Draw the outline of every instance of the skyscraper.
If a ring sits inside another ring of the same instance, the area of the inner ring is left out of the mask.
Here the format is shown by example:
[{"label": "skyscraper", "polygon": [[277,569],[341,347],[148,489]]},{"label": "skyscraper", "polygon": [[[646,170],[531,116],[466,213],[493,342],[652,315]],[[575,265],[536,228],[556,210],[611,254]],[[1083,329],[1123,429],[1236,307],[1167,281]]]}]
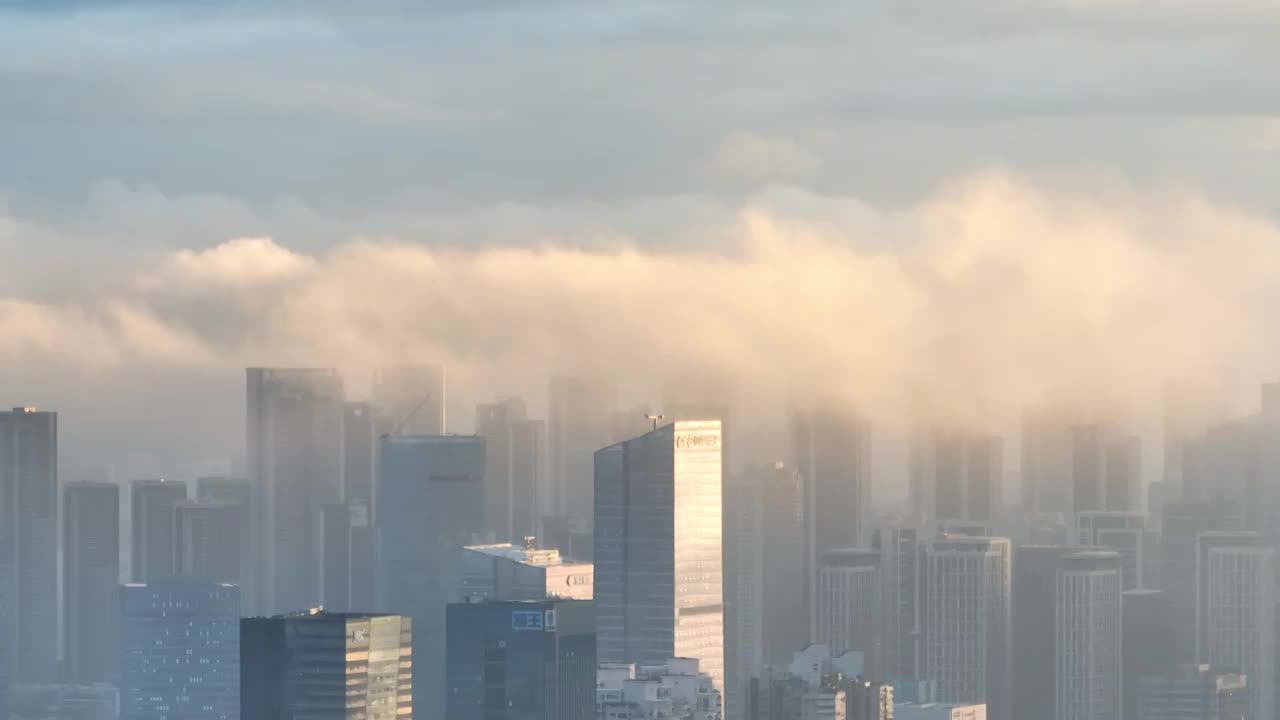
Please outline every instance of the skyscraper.
[{"label": "skyscraper", "polygon": [[63,629],[66,671],[69,680],[79,685],[114,680],[119,658],[119,645],[120,519],[119,487],[109,483],[72,483],[65,486],[64,497]]},{"label": "skyscraper", "polygon": [[1121,680],[1122,671],[1121,624],[1122,575],[1119,555],[1113,552],[1087,551],[1064,556],[1056,580],[1055,623],[1055,717],[1059,720],[1120,720],[1122,705]]},{"label": "skyscraper", "polygon": [[418,711],[426,717],[439,717],[444,711],[445,611],[448,602],[461,600],[459,575],[463,547],[471,542],[472,534],[483,528],[485,453],[484,439],[476,436],[394,436],[382,438],[380,472],[378,485],[379,583],[384,591],[380,607],[413,618],[415,631],[417,679],[415,692]]},{"label": "skyscraper", "polygon": [[196,496],[198,500],[234,505],[239,511],[240,517],[239,523],[241,538],[238,544],[241,552],[240,566],[241,570],[241,607],[253,608],[258,578],[257,573],[261,551],[257,540],[259,531],[255,521],[255,489],[249,479],[237,477],[201,477],[196,480]]},{"label": "skyscraper", "polygon": [[1276,669],[1276,596],[1275,552],[1259,533],[1206,532],[1200,534],[1197,543],[1196,600],[1197,606],[1197,655],[1211,666],[1237,668],[1249,679],[1250,704],[1254,718],[1274,718]]},{"label": "skyscraper", "polygon": [[1134,511],[1085,511],[1075,515],[1076,541],[1079,545],[1109,549],[1119,553],[1123,570],[1124,589],[1128,590],[1151,586],[1150,580],[1154,574],[1152,557],[1158,544],[1157,536],[1147,530],[1148,519],[1145,513]]},{"label": "skyscraper", "polygon": [[380,369],[374,379],[372,401],[382,426],[380,432],[395,435],[441,435],[447,432],[447,390],[445,369],[438,364],[390,366]]},{"label": "skyscraper", "polygon": [[132,558],[131,576],[136,583],[144,583],[156,578],[169,577],[177,574],[177,566],[175,528],[175,506],[188,497],[186,483],[161,479],[134,480],[130,487],[131,500]]},{"label": "skyscraper", "polygon": [[1141,457],[1140,440],[1135,436],[1124,435],[1109,427],[1099,424],[1077,425],[1073,430],[1072,474],[1073,508],[1075,512],[1099,510],[1124,511],[1136,511],[1140,510]]},{"label": "skyscraper", "polygon": [[4,494],[0,508],[0,523],[9,581],[3,593],[8,613],[3,635],[12,676],[15,680],[29,682],[50,682],[55,678],[58,626],[57,575],[58,511],[59,498],[57,414],[24,407],[0,414],[0,493]]},{"label": "skyscraper", "polygon": [[871,500],[871,430],[869,424],[852,411],[830,407],[823,407],[809,411],[797,411],[792,417],[792,449],[796,468],[804,479],[806,532],[805,574],[807,595],[806,604],[811,636],[816,634],[817,563],[823,552],[833,549],[864,546],[869,536],[867,525]]},{"label": "skyscraper", "polygon": [[1064,558],[1080,549],[1064,546],[1021,546],[1016,549],[1013,563],[1012,606],[1013,615],[1012,628],[1013,665],[1012,708],[1011,717],[1017,720],[1056,720],[1056,659],[1052,651],[1056,646],[1056,611],[1058,576]]},{"label": "skyscraper", "polygon": [[538,510],[544,482],[545,424],[540,421],[526,419],[524,402],[518,398],[506,398],[495,403],[478,405],[476,411],[476,432],[486,440],[486,523],[498,542],[517,542],[538,534],[540,517]]},{"label": "skyscraper", "polygon": [[1011,581],[1011,545],[1008,538],[952,536],[942,536],[930,545],[926,553],[924,572],[924,639],[922,651],[923,677],[938,682],[940,701],[948,703],[986,703],[992,720],[1010,720],[1009,699],[1011,676],[1011,620],[1010,603]]},{"label": "skyscraper", "polygon": [[330,611],[343,612],[365,612],[376,606],[377,568],[375,531],[371,524],[369,506],[363,501],[351,501],[347,503],[325,506],[321,520],[320,539],[322,560],[320,581],[324,607]]},{"label": "skyscraper", "polygon": [[240,717],[238,700],[240,691],[239,590],[235,586],[190,578],[161,578],[146,584],[131,584],[121,587],[122,633],[121,649],[120,720],[167,720],[178,717],[188,720],[235,720]]},{"label": "skyscraper", "polygon": [[283,616],[246,618],[239,622],[239,716],[246,720],[275,720],[279,718],[364,718],[368,720],[412,720],[414,712],[413,692],[414,678],[413,628],[410,618],[397,615],[369,615],[334,613],[317,609]]},{"label": "skyscraper", "polygon": [[1021,434],[1021,454],[1022,506],[1026,511],[1034,513],[1070,513],[1074,511],[1072,492],[1072,467],[1073,435],[1070,423],[1063,416],[1045,409],[1033,409],[1023,415]]},{"label": "skyscraper", "polygon": [[869,549],[838,549],[826,551],[820,560],[818,591],[818,642],[826,645],[835,657],[850,651],[861,651],[864,656],[865,675],[873,677],[881,676],[880,656],[881,638],[880,608],[883,597],[880,552]]},{"label": "skyscraper", "polygon": [[914,513],[933,522],[951,520],[994,522],[1002,509],[1004,488],[1003,475],[1003,440],[997,435],[973,435],[962,432],[935,430],[918,434],[912,438],[910,457],[911,498]]},{"label": "skyscraper", "polygon": [[249,368],[247,372],[247,451],[249,479],[253,481],[258,495],[254,510],[258,514],[256,540],[259,547],[259,580],[254,610],[287,611],[318,605],[321,598],[318,574],[320,560],[317,549],[318,523],[325,505],[343,502],[343,466],[342,462],[344,398],[343,383],[336,370]]},{"label": "skyscraper", "polygon": [[886,523],[877,530],[875,545],[881,554],[884,594],[882,609],[884,655],[883,667],[887,677],[913,678],[918,676],[917,664],[919,632],[921,546],[919,540],[919,531],[912,523]]},{"label": "skyscraper", "polygon": [[549,599],[533,601],[494,601],[451,604],[448,609],[447,672],[447,720],[485,720],[517,716],[525,720],[595,720],[596,683],[596,641],[593,605],[590,601]]},{"label": "skyscraper", "polygon": [[344,406],[343,429],[343,482],[345,501],[372,506],[375,486],[376,465],[379,429],[374,406],[368,402],[346,402]]},{"label": "skyscraper", "polygon": [[595,555],[598,658],[600,662],[658,665],[674,657],[694,658],[724,692],[724,611],[723,602],[720,421],[684,421],[666,425],[639,437],[598,451],[595,455]]},{"label": "skyscraper", "polygon": [[551,494],[544,502],[544,514],[563,516],[590,524],[593,520],[593,453],[598,449],[610,444],[610,422],[617,405],[617,387],[612,378],[597,376],[554,377],[549,384],[548,450]]},{"label": "skyscraper", "polygon": [[1242,530],[1243,514],[1237,501],[1226,499],[1173,503],[1164,507],[1161,527],[1161,584],[1167,593],[1171,643],[1171,657],[1176,662],[1184,664],[1199,664],[1199,659],[1196,650],[1196,551],[1197,539],[1202,532],[1213,531]]},{"label": "skyscraper", "polygon": [[1137,718],[1138,688],[1139,682],[1146,677],[1166,674],[1173,669],[1172,642],[1168,617],[1167,593],[1161,590],[1145,589],[1126,590],[1122,596],[1122,628],[1123,670],[1122,674],[1123,702],[1122,718]]},{"label": "skyscraper", "polygon": [[249,574],[249,568],[244,565],[245,554],[241,545],[245,540],[242,507],[233,503],[210,500],[182,500],[173,505],[176,565],[176,574],[184,576],[237,585]]}]

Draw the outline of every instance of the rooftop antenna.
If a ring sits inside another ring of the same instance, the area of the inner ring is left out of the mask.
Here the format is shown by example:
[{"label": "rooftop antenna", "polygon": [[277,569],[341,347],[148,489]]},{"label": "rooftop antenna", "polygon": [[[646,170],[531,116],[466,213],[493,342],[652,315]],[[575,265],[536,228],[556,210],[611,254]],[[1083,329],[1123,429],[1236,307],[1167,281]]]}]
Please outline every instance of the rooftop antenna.
[{"label": "rooftop antenna", "polygon": [[664,415],[660,414],[652,414],[646,413],[644,417],[652,422],[652,429],[655,430],[658,428],[658,422],[664,419]]}]

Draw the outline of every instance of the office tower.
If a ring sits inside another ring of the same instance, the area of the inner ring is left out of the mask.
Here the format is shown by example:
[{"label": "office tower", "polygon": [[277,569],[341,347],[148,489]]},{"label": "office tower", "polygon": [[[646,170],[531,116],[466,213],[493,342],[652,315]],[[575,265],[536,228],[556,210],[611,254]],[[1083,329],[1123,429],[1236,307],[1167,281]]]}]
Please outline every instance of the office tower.
[{"label": "office tower", "polygon": [[322,599],[319,584],[318,525],[324,506],[343,502],[342,428],[344,409],[344,386],[336,370],[251,368],[247,369],[247,454],[249,479],[254,483],[257,495],[253,510],[257,515],[254,539],[259,551],[257,593],[251,606],[255,612],[280,612],[315,606]]},{"label": "office tower", "polygon": [[363,501],[353,501],[346,503],[325,506],[321,518],[320,540],[321,546],[321,576],[320,581],[324,608],[336,612],[365,612],[376,606],[377,568],[375,531],[370,520],[370,507]]},{"label": "office tower", "polygon": [[871,676],[879,676],[881,669],[879,664],[881,640],[880,611],[883,590],[879,551],[867,549],[839,549],[826,551],[820,559],[818,590],[818,642],[828,646],[834,656],[850,651],[859,651],[864,654],[865,672]]},{"label": "office tower", "polygon": [[[759,535],[760,551],[760,566],[756,573],[760,586],[761,657],[765,663],[779,663],[787,661],[795,651],[809,643],[809,619],[805,613],[806,581],[804,574],[805,543],[804,480],[796,470],[777,464],[772,466],[757,466],[744,472],[745,490],[760,497]],[[736,498],[726,497],[726,502],[733,502]]]},{"label": "office tower", "polygon": [[1242,530],[1243,514],[1237,501],[1226,499],[1174,503],[1164,507],[1161,536],[1161,584],[1167,595],[1173,661],[1185,664],[1197,664],[1196,641],[1196,550],[1197,539],[1201,532],[1235,530]]},{"label": "office tower", "polygon": [[412,719],[414,674],[413,627],[410,618],[398,615],[343,614],[316,609],[302,612],[272,617],[243,618],[238,627],[240,704],[238,710],[243,720],[273,720],[279,718],[365,718],[369,720]]},{"label": "office tower", "polygon": [[909,523],[885,523],[876,532],[874,545],[880,551],[884,593],[882,605],[883,661],[886,676],[896,678],[913,678],[919,676],[916,661],[918,651],[917,646],[919,638],[920,556],[919,530]]},{"label": "office tower", "polygon": [[1092,424],[1073,427],[1072,482],[1074,511],[1078,513],[1092,510],[1137,511],[1139,507],[1141,472],[1141,458],[1140,439],[1135,436],[1126,436],[1100,424]]},{"label": "office tower", "polygon": [[476,411],[476,431],[486,442],[485,512],[487,527],[499,542],[517,542],[539,534],[539,508],[544,485],[545,426],[543,422],[526,418],[524,402],[518,398],[505,398],[496,403],[478,405]]},{"label": "office tower", "polygon": [[594,568],[590,563],[577,563],[564,559],[558,550],[529,548],[507,544],[467,546],[463,549],[460,597],[468,601],[491,600],[514,601],[549,599],[547,598],[589,600],[593,598]]},{"label": "office tower", "polygon": [[1258,530],[1264,523],[1265,513],[1262,494],[1262,476],[1264,431],[1261,414],[1222,423],[1206,428],[1200,433],[1185,440],[1182,495],[1187,502],[1220,499],[1234,501],[1242,510],[1243,529]]},{"label": "office tower", "polygon": [[1164,591],[1148,589],[1126,590],[1122,595],[1123,622],[1122,629],[1123,669],[1122,673],[1123,703],[1122,718],[1137,718],[1138,686],[1143,677],[1163,675],[1173,669],[1167,595]]},{"label": "office tower", "polygon": [[1260,490],[1261,517],[1256,518],[1257,524],[1250,528],[1263,533],[1273,547],[1280,547],[1280,531],[1275,520],[1280,514],[1280,439],[1280,383],[1266,383],[1261,388],[1261,409],[1259,415],[1260,424],[1256,456],[1258,467],[1256,476]]},{"label": "office tower", "polygon": [[1165,505],[1183,502],[1182,485],[1175,485],[1169,481],[1156,481],[1147,484],[1147,503],[1146,508],[1152,528],[1160,531]]},{"label": "office tower", "polygon": [[384,590],[380,607],[413,618],[417,649],[415,693],[419,712],[426,717],[439,717],[444,711],[445,614],[447,602],[460,600],[460,576],[462,549],[483,525],[485,439],[474,436],[395,436],[382,438],[379,482],[377,491],[379,535],[379,584]]},{"label": "office tower", "polygon": [[795,412],[792,419],[792,450],[796,468],[804,480],[806,532],[805,571],[806,587],[806,603],[811,637],[816,635],[817,562],[823,553],[832,549],[864,546],[871,499],[871,430],[869,424],[850,410],[824,407],[813,410]]},{"label": "office tower", "polygon": [[986,703],[993,720],[1011,720],[1009,712],[1011,672],[1011,607],[1011,542],[1006,538],[942,536],[926,550],[924,573],[924,638],[922,652],[922,673],[924,678],[938,681],[941,702],[967,704]]},{"label": "office tower", "polygon": [[0,413],[0,490],[3,494],[0,515],[8,581],[3,593],[7,612],[4,637],[12,679],[21,682],[50,682],[55,678],[58,633],[57,562],[59,487],[57,461],[57,414],[24,407]]},{"label": "office tower", "polygon": [[894,688],[889,684],[857,678],[849,681],[846,685],[846,720],[894,720]]},{"label": "office tower", "polygon": [[906,703],[895,704],[895,717],[899,720],[987,720],[988,714],[986,704],[955,704],[933,703],[926,704]]},{"label": "office tower", "polygon": [[1120,554],[1124,573],[1124,590],[1151,586],[1153,561],[1151,556],[1155,554],[1158,541],[1156,534],[1147,531],[1147,517],[1145,513],[1133,511],[1090,511],[1077,513],[1075,517],[1076,541],[1079,545],[1110,549]]},{"label": "office tower", "polygon": [[1016,549],[1013,564],[1012,599],[1012,640],[1013,654],[1012,717],[1016,720],[1055,720],[1056,668],[1053,650],[1056,646],[1056,605],[1058,574],[1064,558],[1080,548],[1057,546],[1021,546]]},{"label": "office tower", "polygon": [[1266,545],[1265,537],[1257,533],[1207,532],[1198,536],[1196,558],[1197,656],[1215,667],[1237,668],[1248,678],[1250,702],[1254,718],[1274,718],[1276,667],[1276,607],[1274,549]]},{"label": "office tower", "polygon": [[1021,453],[1022,505],[1025,512],[1042,514],[1069,513],[1074,511],[1071,487],[1073,437],[1070,424],[1065,417],[1044,409],[1026,411],[1022,419],[1021,438]]},{"label": "office tower", "polygon": [[1248,683],[1245,675],[1233,672],[1220,672],[1208,665],[1183,665],[1166,673],[1142,678],[1138,681],[1136,711],[1131,717],[1137,720],[1242,720],[1258,716],[1250,715]]},{"label": "office tower", "polygon": [[379,434],[432,436],[447,433],[447,390],[445,369],[439,365],[402,365],[382,368],[375,375],[372,393],[372,403],[378,415],[381,426]]},{"label": "office tower", "polygon": [[257,582],[258,559],[262,554],[258,543],[254,509],[255,490],[250,480],[240,477],[201,477],[196,480],[196,500],[234,505],[239,509],[241,534],[239,545],[241,552],[240,566],[241,572],[240,590],[242,608],[251,608]]},{"label": "office tower", "polygon": [[72,682],[82,684],[111,681],[115,677],[119,653],[118,609],[120,573],[120,506],[118,485],[106,483],[71,483],[64,487],[63,629],[67,678]]},{"label": "office tower", "polygon": [[160,578],[145,584],[129,584],[121,587],[122,632],[121,647],[120,720],[164,720],[175,717],[190,720],[234,720],[239,717],[240,671],[239,588],[200,578]]},{"label": "office tower", "polygon": [[176,565],[176,574],[184,576],[237,585],[249,574],[249,568],[242,563],[245,556],[242,546],[244,539],[244,514],[241,506],[227,502],[208,500],[182,500],[173,505]]},{"label": "office tower", "polygon": [[1120,720],[1122,705],[1121,679],[1122,665],[1121,605],[1122,575],[1119,554],[1112,552],[1089,551],[1070,554],[1063,558],[1056,580],[1055,623],[1055,717],[1059,720]]},{"label": "office tower", "polygon": [[168,577],[177,574],[177,565],[175,527],[175,505],[187,499],[187,488],[184,482],[159,479],[134,480],[130,486],[131,501],[132,557],[131,576],[136,583],[145,583],[157,578]]},{"label": "office tower", "polygon": [[379,429],[374,406],[368,402],[345,402],[343,413],[343,484],[345,500],[350,503],[361,503],[368,507],[372,506],[375,486],[376,466]]},{"label": "office tower", "polygon": [[450,604],[447,611],[447,720],[485,720],[517,716],[526,720],[594,720],[596,692],[596,642],[593,604],[589,600],[519,600]]},{"label": "office tower", "polygon": [[595,593],[599,662],[656,665],[674,657],[696,659],[722,692],[724,687],[724,626],[723,609],[720,421],[684,421],[666,425],[639,437],[598,451],[595,455]]},{"label": "office tower", "polygon": [[617,387],[611,378],[596,376],[553,377],[549,385],[548,454],[550,465],[549,485],[551,492],[544,505],[544,514],[562,516],[591,525],[593,521],[593,453],[598,449],[610,444],[610,422],[617,405]]},{"label": "office tower", "polygon": [[999,436],[975,435],[952,431],[935,430],[918,433],[912,438],[909,459],[912,510],[915,515],[933,522],[948,520],[991,522],[997,519],[1003,504],[1003,441]]}]

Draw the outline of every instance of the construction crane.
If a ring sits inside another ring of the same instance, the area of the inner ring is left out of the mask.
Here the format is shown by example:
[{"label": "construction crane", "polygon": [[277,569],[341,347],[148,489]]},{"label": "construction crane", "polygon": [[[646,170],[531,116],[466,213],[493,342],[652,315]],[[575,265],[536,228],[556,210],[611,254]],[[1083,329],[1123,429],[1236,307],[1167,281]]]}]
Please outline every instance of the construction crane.
[{"label": "construction crane", "polygon": [[433,393],[426,393],[409,409],[393,422],[390,428],[380,436],[386,438],[393,435],[399,435],[407,424],[411,421],[432,397]]}]

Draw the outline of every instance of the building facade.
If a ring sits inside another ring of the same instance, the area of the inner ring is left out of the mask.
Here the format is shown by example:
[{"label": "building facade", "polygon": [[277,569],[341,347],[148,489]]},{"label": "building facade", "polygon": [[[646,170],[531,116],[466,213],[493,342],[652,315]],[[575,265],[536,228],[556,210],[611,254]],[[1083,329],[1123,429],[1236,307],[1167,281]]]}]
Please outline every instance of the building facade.
[{"label": "building facade", "polygon": [[882,575],[879,552],[869,549],[838,549],[825,552],[820,561],[818,589],[818,642],[826,645],[835,656],[851,651],[863,652],[866,675],[873,677],[880,677],[882,670],[879,661],[882,642],[881,605],[883,598]]},{"label": "building facade", "polygon": [[115,619],[119,617],[120,547],[120,495],[118,486],[110,483],[71,483],[64,487],[63,627],[65,668],[68,679],[78,685],[112,681],[116,677],[119,657],[119,626]]},{"label": "building facade", "polygon": [[1060,720],[1121,720],[1122,702],[1121,688],[1122,674],[1122,570],[1118,553],[1094,551],[1075,553],[1064,557],[1056,578],[1055,619],[1055,719]]},{"label": "building facade", "polygon": [[1208,665],[1184,665],[1166,673],[1142,678],[1138,681],[1135,720],[1238,720],[1257,716],[1251,715],[1247,679],[1243,674],[1218,672]]},{"label": "building facade", "polygon": [[1197,655],[1212,666],[1238,669],[1248,679],[1251,709],[1254,718],[1274,718],[1277,649],[1276,624],[1275,552],[1258,533],[1209,532],[1200,534],[1197,543]]}]

